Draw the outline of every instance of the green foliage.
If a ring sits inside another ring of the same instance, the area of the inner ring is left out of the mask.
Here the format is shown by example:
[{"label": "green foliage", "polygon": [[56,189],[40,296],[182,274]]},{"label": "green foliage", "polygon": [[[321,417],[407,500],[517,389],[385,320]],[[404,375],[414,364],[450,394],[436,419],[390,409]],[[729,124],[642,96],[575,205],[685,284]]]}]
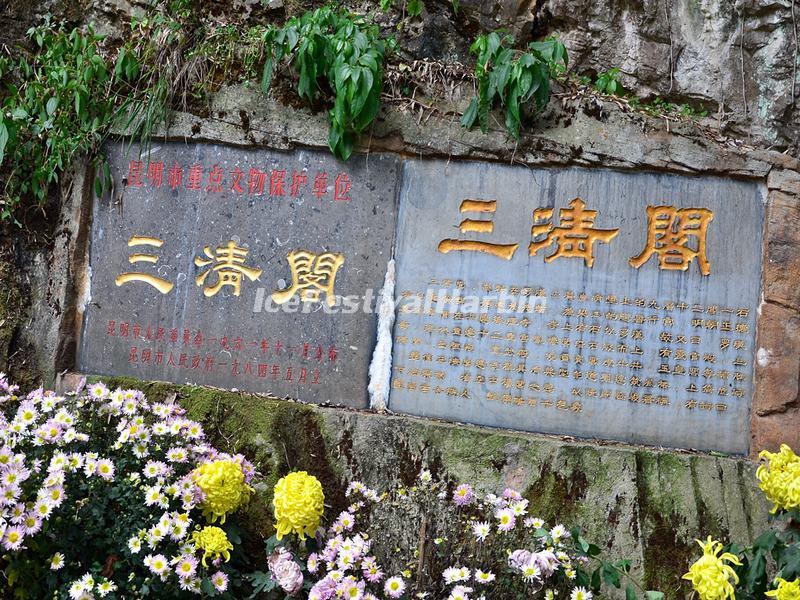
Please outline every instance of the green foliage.
[{"label": "green foliage", "polygon": [[738,555],[743,565],[733,567],[740,579],[736,589],[736,598],[743,600],[759,600],[765,598],[765,592],[772,589],[774,579],[781,578],[789,582],[800,578],[800,510],[789,512],[782,511],[776,519],[787,523],[774,530],[769,530],[760,535],[751,546],[730,545],[723,550]]},{"label": "green foliage", "polygon": [[[346,160],[352,153],[356,137],[372,123],[378,111],[383,77],[383,66],[387,47],[377,26],[369,23],[362,17],[329,5],[288,21],[282,28],[269,28],[264,36],[266,58],[262,79],[262,87],[265,92],[270,89],[276,64],[285,61],[297,75],[297,94],[310,104],[333,97],[333,105],[328,114],[330,123],[329,146],[334,155]],[[393,40],[389,40],[388,46],[393,46]]]},{"label": "green foliage", "polygon": [[490,110],[497,104],[504,105],[506,112],[505,125],[507,130],[515,139],[519,139],[521,120],[520,114],[521,106],[533,101],[535,111],[541,111],[549,100],[551,78],[567,69],[568,57],[564,46],[557,38],[549,38],[542,42],[531,42],[523,53],[512,49],[514,38],[509,35],[502,36],[496,32],[486,35],[479,35],[469,50],[477,57],[475,72],[477,81],[478,93],[461,119],[462,126],[472,128],[477,120],[483,132],[488,130]]},{"label": "green foliage", "polygon": [[[34,207],[41,208],[46,204],[49,186],[59,181],[60,175],[78,154],[95,155],[107,132],[109,123],[115,111],[112,90],[124,74],[112,72],[97,48],[101,38],[90,30],[85,35],[76,29],[70,31],[46,23],[27,32],[37,48],[34,56],[0,60],[0,162],[4,183],[0,193],[0,221],[13,219],[19,223],[15,213],[25,199],[32,198]],[[97,161],[102,173],[107,173],[107,168]],[[97,180],[102,184],[106,178],[102,177]]]},{"label": "green foliage", "polygon": [[[409,17],[413,18],[418,17],[421,15],[424,8],[424,3],[420,0],[403,0],[400,10]],[[395,6],[397,0],[379,0],[380,11],[387,12]]]},{"label": "green foliage", "polygon": [[604,94],[613,95],[624,95],[624,89],[618,78],[620,72],[619,68],[614,67],[606,71],[599,73],[596,79],[594,86],[596,90]]},{"label": "green foliage", "polygon": [[625,586],[626,600],[664,600],[664,592],[645,590],[630,574],[632,562],[628,559],[610,561],[604,558],[601,550],[597,545],[590,543],[582,537],[582,531],[578,528],[574,528],[570,533],[571,541],[574,545],[574,552],[585,559],[588,565],[593,563],[597,565],[592,572],[581,567],[577,568],[576,583],[591,590],[594,594],[599,595],[604,585],[618,589],[622,589],[623,582],[627,582]]}]

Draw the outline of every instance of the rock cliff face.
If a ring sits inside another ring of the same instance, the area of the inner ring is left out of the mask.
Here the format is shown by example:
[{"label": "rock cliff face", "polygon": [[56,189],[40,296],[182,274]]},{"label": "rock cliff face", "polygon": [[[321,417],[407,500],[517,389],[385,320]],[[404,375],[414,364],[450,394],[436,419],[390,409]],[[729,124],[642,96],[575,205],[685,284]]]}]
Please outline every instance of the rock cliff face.
[{"label": "rock cliff face", "polygon": [[[590,75],[617,67],[626,90],[643,98],[662,97],[676,104],[689,103],[694,109],[707,111],[709,124],[720,133],[740,138],[753,145],[797,152],[800,136],[800,48],[798,40],[800,9],[795,0],[601,0],[426,0],[422,16],[398,33],[387,24],[387,33],[397,34],[405,57],[469,62],[468,47],[476,34],[502,28],[516,35],[519,45],[553,34],[559,35],[568,48],[573,72]],[[94,23],[97,31],[115,39],[126,34],[128,16],[142,13],[148,3],[125,0],[42,0],[31,3],[12,0],[0,16],[0,43],[12,47],[45,12],[74,23]],[[203,2],[203,9],[218,17],[221,23],[243,19],[251,23],[277,22],[322,2],[234,0],[227,2]]]},{"label": "rock cliff face", "polygon": [[461,4],[465,17],[484,30],[504,26],[525,39],[558,32],[569,50],[573,69],[580,73],[605,71],[612,67],[620,68],[622,82],[628,90],[641,97],[662,96],[675,103],[686,103],[703,108],[731,133],[767,145],[796,148],[800,131],[798,55],[798,22],[800,10],[791,0],[647,0],[640,2],[625,0],[562,0],[506,1],[464,0]]}]

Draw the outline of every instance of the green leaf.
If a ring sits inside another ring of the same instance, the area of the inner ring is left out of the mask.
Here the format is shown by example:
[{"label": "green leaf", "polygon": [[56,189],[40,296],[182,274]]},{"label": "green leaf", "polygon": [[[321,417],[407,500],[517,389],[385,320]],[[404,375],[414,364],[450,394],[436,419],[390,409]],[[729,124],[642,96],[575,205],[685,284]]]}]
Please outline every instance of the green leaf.
[{"label": "green leaf", "polygon": [[2,165],[4,158],[4,151],[9,139],[9,134],[8,129],[4,121],[0,115],[0,165]]},{"label": "green leaf", "polygon": [[616,588],[621,588],[620,574],[618,570],[612,565],[604,562],[602,569],[603,569],[603,580],[607,585],[611,585]]},{"label": "green leaf", "polygon": [[471,100],[471,101],[467,109],[463,115],[460,121],[462,126],[468,129],[472,128],[477,118],[478,108],[478,98],[476,97]]},{"label": "green leaf", "polygon": [[59,103],[58,98],[54,96],[49,99],[46,104],[46,111],[48,116],[52,116],[55,112],[57,108]]},{"label": "green leaf", "polygon": [[625,592],[626,594],[626,600],[637,600],[637,595],[631,583],[626,586]]},{"label": "green leaf", "polygon": [[272,57],[269,57],[265,62],[263,69],[261,83],[261,88],[264,93],[268,93],[271,86],[272,78],[273,78],[274,64]]},{"label": "green leaf", "polygon": [[645,592],[646,600],[664,600],[665,596],[663,592],[657,591],[653,591],[649,590]]}]

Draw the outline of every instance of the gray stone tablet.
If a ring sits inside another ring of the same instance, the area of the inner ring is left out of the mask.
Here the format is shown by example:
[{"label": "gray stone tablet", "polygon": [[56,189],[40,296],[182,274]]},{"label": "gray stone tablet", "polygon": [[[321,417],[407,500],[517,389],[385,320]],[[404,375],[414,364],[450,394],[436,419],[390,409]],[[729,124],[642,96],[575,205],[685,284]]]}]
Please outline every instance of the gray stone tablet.
[{"label": "gray stone tablet", "polygon": [[91,234],[90,279],[78,364],[84,372],[260,391],[310,401],[366,406],[367,371],[375,335],[375,314],[369,304],[382,284],[393,241],[399,164],[395,158],[381,155],[355,156],[345,164],[334,159],[329,153],[250,151],[215,145],[154,142],[148,156],[115,142],[107,150],[117,187],[113,195],[95,200]]},{"label": "gray stone tablet", "polygon": [[408,161],[404,167],[399,214],[397,292],[400,301],[394,335],[392,391],[389,408],[394,411],[507,428],[737,453],[747,452],[755,352],[755,323],[759,300],[764,194],[757,184],[715,178],[579,169],[539,169],[462,162]]}]

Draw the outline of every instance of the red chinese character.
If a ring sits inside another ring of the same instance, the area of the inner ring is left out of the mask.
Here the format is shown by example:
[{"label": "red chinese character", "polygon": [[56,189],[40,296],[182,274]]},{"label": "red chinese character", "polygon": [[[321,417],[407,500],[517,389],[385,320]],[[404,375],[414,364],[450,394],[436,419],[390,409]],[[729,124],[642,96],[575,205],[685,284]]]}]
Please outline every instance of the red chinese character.
[{"label": "red chinese character", "polygon": [[178,331],[175,327],[170,330],[170,339],[171,343],[175,344],[177,342],[178,336]]},{"label": "red chinese character", "polygon": [[309,357],[309,353],[310,345],[309,343],[305,343],[303,344],[303,348],[302,355],[303,353],[303,358],[306,359]]},{"label": "red chinese character", "polygon": [[338,352],[337,348],[335,346],[331,346],[329,349],[329,358],[330,362],[334,362],[336,360]]},{"label": "red chinese character", "polygon": [[268,365],[266,364],[260,363],[258,366],[258,376],[261,378],[265,378],[267,374]]},{"label": "red chinese character", "polygon": [[285,180],[286,172],[285,170],[272,170],[270,181],[270,196],[285,196],[284,184]]},{"label": "red chinese character", "polygon": [[351,188],[351,182],[348,175],[345,173],[341,173],[335,178],[334,193],[334,201],[349,201],[352,199],[347,195]]},{"label": "red chinese character", "polygon": [[191,368],[195,370],[199,368],[201,360],[201,357],[198,355],[194,355],[192,358],[191,364]]},{"label": "red chinese character", "polygon": [[328,176],[327,172],[319,172],[315,177],[313,192],[319,200],[320,199],[327,194],[327,184]]},{"label": "red chinese character", "polygon": [[156,341],[163,341],[165,336],[165,329],[162,327],[158,327],[156,335]]},{"label": "red chinese character", "polygon": [[152,331],[152,327],[149,323],[146,331],[145,338],[147,340],[152,340],[153,335]]},{"label": "red chinese character", "polygon": [[231,172],[232,178],[231,190],[239,193],[243,193],[243,190],[240,184],[242,178],[245,173],[237,167]]},{"label": "red chinese character", "polygon": [[214,359],[211,357],[207,357],[205,360],[204,367],[204,371],[207,372],[211,372],[213,371],[214,363]]},{"label": "red chinese character", "polygon": [[184,329],[183,334],[183,345],[189,345],[191,340],[191,331],[187,329]]},{"label": "red chinese character", "polygon": [[107,335],[110,336],[114,336],[116,335],[115,330],[116,325],[115,321],[109,321],[107,331]]},{"label": "red chinese character", "polygon": [[307,184],[307,175],[305,171],[299,172],[295,170],[293,174],[291,186],[291,196],[296,198],[299,194],[300,188]]},{"label": "red chinese character", "polygon": [[164,162],[152,162],[148,164],[147,177],[150,187],[160,188],[163,182]]},{"label": "red chinese character", "polygon": [[241,337],[237,337],[234,341],[234,350],[243,350],[243,341],[244,341]]},{"label": "red chinese character", "polygon": [[159,351],[156,351],[156,357],[155,364],[157,365],[161,365],[163,361],[163,352]]},{"label": "red chinese character", "polygon": [[149,363],[151,359],[152,351],[153,350],[147,349],[143,349],[141,352],[140,358],[141,362],[145,363]]},{"label": "red chinese character", "polygon": [[253,375],[253,372],[251,363],[247,362],[245,365],[244,372],[245,375]]},{"label": "red chinese character", "polygon": [[170,188],[174,190],[181,186],[182,180],[182,176],[183,168],[176,163],[171,168],[168,173],[168,177],[167,181]]},{"label": "red chinese character", "polygon": [[142,172],[143,166],[142,161],[131,161],[129,167],[128,184],[129,186],[140,187],[142,186]]},{"label": "red chinese character", "polygon": [[275,351],[276,355],[279,355],[283,345],[281,341],[277,341],[275,345]]},{"label": "red chinese character", "polygon": [[227,336],[223,336],[220,341],[220,344],[222,348],[227,350],[231,349],[229,347],[228,340]]},{"label": "red chinese character", "polygon": [[187,354],[183,353],[181,353],[179,357],[179,366],[184,367],[186,367],[188,358]]},{"label": "red chinese character", "polygon": [[134,338],[139,339],[141,336],[141,328],[139,324],[134,324],[132,329]]},{"label": "red chinese character", "polygon": [[266,180],[266,172],[260,171],[259,169],[251,168],[249,172],[248,185],[249,194],[254,195],[259,195],[263,194]]},{"label": "red chinese character", "polygon": [[137,362],[137,348],[135,347],[131,347],[130,349],[129,358],[129,362]]},{"label": "red chinese character", "polygon": [[127,337],[129,332],[129,324],[127,323],[121,323],[119,326],[119,336],[122,337]]},{"label": "red chinese character", "polygon": [[305,383],[307,380],[307,371],[305,368],[301,368],[300,373],[300,375],[298,379],[298,383]]},{"label": "red chinese character", "polygon": [[185,187],[189,190],[201,190],[202,184],[202,165],[196,164],[190,167],[188,175],[188,179]]},{"label": "red chinese character", "polygon": [[277,379],[278,375],[279,375],[280,369],[279,365],[275,365],[274,364],[271,372],[271,375],[272,379]]},{"label": "red chinese character", "polygon": [[319,382],[320,374],[318,370],[315,370],[314,373],[314,377],[311,383],[314,384],[319,384]]},{"label": "red chinese character", "polygon": [[201,347],[203,343],[203,337],[202,332],[198,331],[194,338],[193,344],[194,342],[195,347]]},{"label": "red chinese character", "polygon": [[286,381],[292,381],[292,367],[287,367],[286,375],[284,379]]},{"label": "red chinese character", "polygon": [[261,348],[262,354],[267,354],[267,353],[269,349],[269,341],[266,339],[262,339],[260,346]]},{"label": "red chinese character", "polygon": [[208,185],[206,189],[207,192],[218,193],[222,192],[222,183],[224,172],[218,165],[214,165],[212,169],[209,174],[209,181]]}]

